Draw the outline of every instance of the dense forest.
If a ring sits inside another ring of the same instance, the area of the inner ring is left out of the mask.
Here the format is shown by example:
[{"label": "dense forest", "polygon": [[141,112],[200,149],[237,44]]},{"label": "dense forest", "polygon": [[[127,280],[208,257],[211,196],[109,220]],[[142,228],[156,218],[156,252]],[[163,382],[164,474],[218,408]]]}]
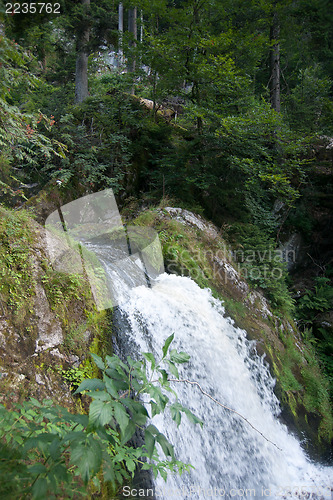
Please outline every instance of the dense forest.
[{"label": "dense forest", "polygon": [[[62,0],[50,3],[0,2],[0,208],[21,220],[27,211],[40,222],[46,221],[38,207],[41,194],[51,201],[55,195],[64,203],[111,187],[122,212],[130,218],[146,208],[172,206],[188,209],[213,222],[230,246],[239,271],[251,288],[261,290],[276,313],[295,323],[304,345],[310,346],[320,372],[322,389],[332,412],[333,396],[333,275],[332,258],[333,106],[333,10],[330,0],[144,0],[118,2],[114,0]],[[44,478],[45,464],[34,465],[24,498],[44,498],[50,485],[67,484],[67,471],[60,467]],[[80,466],[82,484],[90,482],[90,493],[101,488],[99,470],[104,449],[90,433],[91,453]],[[140,453],[131,447],[125,456],[115,430],[112,439],[119,452],[118,461],[126,465],[104,473],[116,490],[133,472]],[[153,425],[148,432],[148,457],[152,456],[156,439],[178,469],[185,467],[174,459],[170,443],[166,443]],[[17,498],[15,481],[28,473],[23,459],[12,455],[23,470],[4,469],[13,478],[5,498]],[[85,385],[78,390],[102,391],[106,399],[121,391],[129,376],[126,369],[119,387]],[[3,273],[0,285],[0,315],[10,309],[10,292]],[[122,433],[130,433],[127,411],[118,403],[116,421]],[[104,361],[95,353],[95,360],[101,372],[120,369],[121,360]],[[83,418],[64,412],[60,426],[87,426]],[[6,225],[4,215],[0,225],[0,262],[4,267]],[[145,408],[138,403],[130,408],[140,425],[146,422]],[[73,444],[68,436],[68,444],[78,461],[85,449],[81,442]],[[187,360],[185,353],[173,353],[169,359],[171,367]],[[176,421],[181,411],[198,424],[199,420],[187,408],[172,409]],[[52,410],[38,407],[36,421],[42,422]],[[63,486],[58,498],[71,498],[69,486]],[[56,463],[61,444],[56,443],[50,453]],[[138,380],[147,385],[146,375],[136,366]],[[94,424],[105,424],[108,416],[97,414]],[[172,338],[163,348],[163,357],[167,356]],[[146,362],[159,369],[148,352]],[[67,286],[84,286],[73,278]],[[84,494],[79,481],[75,495]],[[13,428],[13,421],[7,419],[7,430]],[[111,440],[99,430],[101,440]],[[31,430],[28,417],[25,437]],[[0,462],[9,451],[0,452]],[[157,466],[165,474],[166,464]],[[161,412],[166,404],[160,398]]]}]

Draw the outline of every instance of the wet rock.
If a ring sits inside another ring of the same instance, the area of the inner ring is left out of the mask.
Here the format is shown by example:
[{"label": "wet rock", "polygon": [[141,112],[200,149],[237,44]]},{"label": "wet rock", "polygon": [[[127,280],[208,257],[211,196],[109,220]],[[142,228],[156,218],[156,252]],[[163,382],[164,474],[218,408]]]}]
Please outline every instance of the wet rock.
[{"label": "wet rock", "polygon": [[298,233],[293,233],[289,238],[283,245],[279,247],[278,252],[281,257],[281,260],[286,263],[288,272],[292,270],[300,263],[302,250],[302,245],[303,243],[301,235]]},{"label": "wet rock", "polygon": [[40,373],[36,373],[35,376],[36,383],[39,385],[45,385],[45,383],[41,374]]},{"label": "wet rock", "polygon": [[252,306],[253,306],[257,313],[259,313],[264,319],[268,319],[269,317],[273,317],[273,315],[269,308],[268,302],[267,300],[260,292],[256,291],[252,291],[249,295],[247,299],[247,303]]},{"label": "wet rock", "polygon": [[36,342],[36,352],[52,348],[63,343],[63,334],[60,322],[51,310],[44,290],[40,284],[36,284],[35,313],[38,319],[38,336]]},{"label": "wet rock", "polygon": [[329,160],[333,161],[333,137],[325,136],[321,136],[313,147],[313,150],[317,159],[321,161]]},{"label": "wet rock", "polygon": [[214,278],[219,284],[226,295],[241,302],[251,310],[251,314],[267,319],[273,316],[268,304],[268,302],[259,290],[252,291],[242,275],[233,259],[233,254],[231,250],[223,240],[218,230],[213,224],[202,217],[187,210],[174,207],[167,207],[159,212],[164,215],[166,213],[172,218],[189,227],[197,229],[211,242],[219,243],[219,249],[217,253],[211,252],[213,256],[211,264]]},{"label": "wet rock", "polygon": [[239,292],[243,299],[246,297],[249,292],[249,287],[247,283],[243,280],[240,275],[232,265],[228,262],[223,260],[216,256],[214,258],[215,263],[219,266],[219,276],[222,281],[227,284],[228,283],[235,287],[238,292]]},{"label": "wet rock", "polygon": [[198,229],[206,233],[210,237],[214,239],[219,237],[219,233],[215,226],[200,216],[189,211],[184,209],[171,207],[167,207],[162,210],[165,211],[173,218],[181,222],[181,223],[189,225]]}]

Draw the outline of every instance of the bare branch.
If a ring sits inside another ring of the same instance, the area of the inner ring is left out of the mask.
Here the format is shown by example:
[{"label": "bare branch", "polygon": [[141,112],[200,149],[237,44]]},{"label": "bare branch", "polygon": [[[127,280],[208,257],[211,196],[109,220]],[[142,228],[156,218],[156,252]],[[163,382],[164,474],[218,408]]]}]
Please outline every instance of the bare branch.
[{"label": "bare branch", "polygon": [[313,263],[315,265],[321,269],[321,271],[325,273],[325,269],[326,271],[325,267],[323,267],[315,261],[313,257],[308,253],[306,254],[309,256]]},{"label": "bare branch", "polygon": [[235,413],[245,421],[257,432],[267,441],[274,445],[278,450],[282,451],[282,449],[278,447],[275,443],[270,440],[260,431],[255,427],[242,415],[235,410],[227,406],[222,404],[205,391],[202,388],[198,382],[187,380],[189,379],[168,379],[169,382],[185,382],[189,384],[197,386],[202,393],[203,394],[209,398],[215,403],[231,412]]}]

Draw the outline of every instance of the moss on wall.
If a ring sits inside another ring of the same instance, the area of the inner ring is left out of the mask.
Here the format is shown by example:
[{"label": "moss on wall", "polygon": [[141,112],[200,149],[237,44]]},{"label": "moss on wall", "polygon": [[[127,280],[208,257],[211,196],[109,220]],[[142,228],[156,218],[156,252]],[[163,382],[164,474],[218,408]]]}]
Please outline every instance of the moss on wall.
[{"label": "moss on wall", "polygon": [[110,313],[96,311],[89,284],[83,275],[61,273],[52,269],[46,251],[47,247],[44,228],[40,226],[24,211],[16,211],[0,208],[0,379],[1,393],[0,400],[8,404],[34,395],[40,399],[48,397],[59,403],[72,407],[76,404],[71,396],[69,388],[82,374],[94,376],[96,369],[92,362],[88,353],[93,352],[104,355],[109,351],[109,336],[111,317]]}]

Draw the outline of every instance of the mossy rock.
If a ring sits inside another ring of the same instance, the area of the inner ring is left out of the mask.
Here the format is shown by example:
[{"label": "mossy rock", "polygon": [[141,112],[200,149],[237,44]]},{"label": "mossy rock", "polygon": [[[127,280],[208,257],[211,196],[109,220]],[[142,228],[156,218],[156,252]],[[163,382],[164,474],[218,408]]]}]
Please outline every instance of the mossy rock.
[{"label": "mossy rock", "polygon": [[105,354],[109,346],[110,315],[105,312],[100,313],[96,311],[90,288],[84,276],[62,273],[53,270],[46,251],[46,243],[45,230],[24,211],[6,210],[0,207],[0,269],[2,269],[2,279],[0,285],[0,382],[1,392],[0,401],[9,404],[34,396],[41,400],[45,397],[74,408],[77,402],[71,397],[69,386],[62,374],[62,370],[66,370],[90,358],[91,347],[96,352]]}]

